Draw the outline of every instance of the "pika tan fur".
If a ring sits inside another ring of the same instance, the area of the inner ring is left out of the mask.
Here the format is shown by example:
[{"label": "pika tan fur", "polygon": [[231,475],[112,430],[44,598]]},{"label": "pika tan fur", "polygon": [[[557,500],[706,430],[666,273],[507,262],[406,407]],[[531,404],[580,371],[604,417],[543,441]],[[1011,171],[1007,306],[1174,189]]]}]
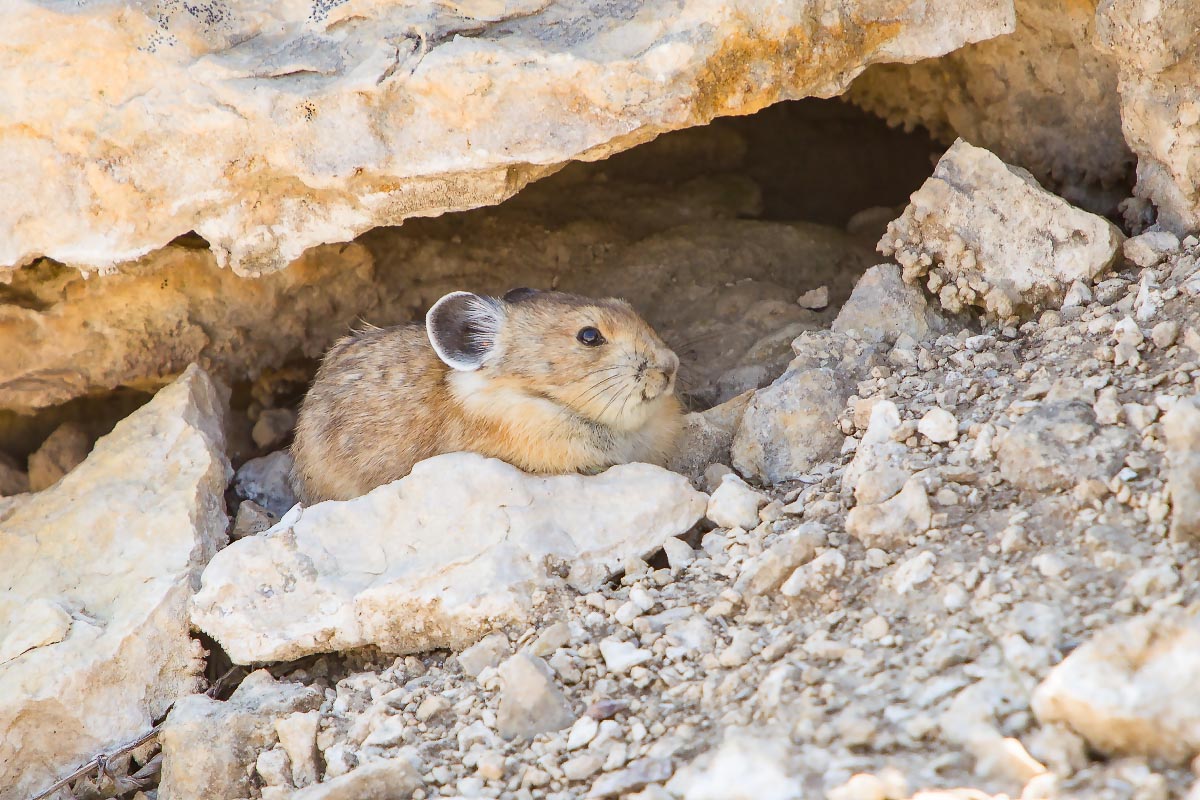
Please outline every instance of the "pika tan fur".
[{"label": "pika tan fur", "polygon": [[432,306],[424,324],[365,330],[339,340],[326,355],[300,410],[293,447],[293,485],[302,503],[352,498],[407,475],[416,462],[442,453],[469,451],[504,460],[530,473],[594,473],[620,463],[638,461],[665,464],[681,427],[681,408],[674,391],[678,358],[624,300],[595,300],[568,294],[520,289],[498,299],[456,291]]}]

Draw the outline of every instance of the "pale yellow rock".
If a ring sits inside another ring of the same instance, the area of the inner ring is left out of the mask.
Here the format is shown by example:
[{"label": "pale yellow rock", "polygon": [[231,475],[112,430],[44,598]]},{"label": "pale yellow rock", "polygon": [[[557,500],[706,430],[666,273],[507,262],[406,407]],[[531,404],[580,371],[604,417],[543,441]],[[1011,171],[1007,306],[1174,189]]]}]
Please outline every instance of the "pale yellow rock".
[{"label": "pale yellow rock", "polygon": [[0,666],[0,785],[18,797],[31,796],[93,755],[147,731],[177,698],[200,689],[204,665],[199,645],[190,635],[186,609],[201,568],[224,541],[226,522],[223,494],[230,471],[223,450],[222,397],[202,370],[192,369],[97,442],[90,457],[52,487],[13,506],[0,524],[0,608],[42,609],[37,614],[0,612],[0,638],[7,659]]},{"label": "pale yellow rock", "polygon": [[387,759],[372,761],[358,767],[352,771],[328,781],[308,787],[292,795],[293,800],[396,800],[409,797],[413,791],[422,785],[420,773],[403,754]]},{"label": "pale yellow rock", "polygon": [[5,618],[20,621],[18,625],[10,629],[0,641],[0,666],[33,649],[60,642],[68,635],[72,622],[70,615],[58,603],[41,597],[30,602],[18,602],[6,594],[0,596],[0,611]]},{"label": "pale yellow rock", "polygon": [[902,546],[908,538],[923,533],[930,528],[932,513],[927,494],[919,478],[909,478],[900,491],[891,499],[872,505],[858,505],[848,513],[845,523],[846,532],[858,539],[867,547],[877,547],[887,550]]},{"label": "pale yellow rock", "polygon": [[1164,416],[1162,426],[1166,437],[1167,449],[1167,482],[1171,500],[1171,537],[1177,541],[1192,541],[1200,536],[1200,439],[1200,410],[1194,398],[1181,398]]}]

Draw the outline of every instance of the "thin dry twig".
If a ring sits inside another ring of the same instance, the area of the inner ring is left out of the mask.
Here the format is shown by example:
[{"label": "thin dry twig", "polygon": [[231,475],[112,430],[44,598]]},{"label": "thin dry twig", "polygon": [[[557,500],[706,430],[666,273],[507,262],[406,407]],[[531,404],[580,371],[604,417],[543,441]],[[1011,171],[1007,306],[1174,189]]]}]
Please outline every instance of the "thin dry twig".
[{"label": "thin dry twig", "polygon": [[99,754],[69,775],[61,779],[47,789],[31,798],[31,800],[44,800],[74,781],[89,775],[94,771],[99,769],[111,759],[132,751],[154,738],[161,731],[162,723],[158,723],[146,733],[108,753]]},{"label": "thin dry twig", "polygon": [[[45,800],[61,789],[82,778],[90,776],[93,772],[106,770],[108,762],[139,747],[154,738],[161,730],[163,723],[159,722],[146,733],[108,753],[99,754],[67,776],[57,781],[53,785],[29,799],[32,800]],[[240,667],[234,666],[216,680],[204,694],[213,698],[222,689],[225,682]]]}]

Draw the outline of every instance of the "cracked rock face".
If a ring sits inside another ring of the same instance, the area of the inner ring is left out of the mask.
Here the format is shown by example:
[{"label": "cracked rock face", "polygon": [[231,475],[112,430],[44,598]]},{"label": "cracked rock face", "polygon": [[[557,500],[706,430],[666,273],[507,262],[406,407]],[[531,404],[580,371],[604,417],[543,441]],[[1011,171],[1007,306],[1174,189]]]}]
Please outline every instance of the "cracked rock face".
[{"label": "cracked rock face", "polygon": [[204,664],[200,649],[189,633],[186,607],[202,567],[224,541],[226,522],[223,495],[230,468],[223,451],[222,400],[207,376],[194,367],[98,442],[88,458],[49,490],[20,498],[0,513],[0,635],[0,760],[0,785],[20,796],[31,796],[73,765],[145,731],[180,696],[200,689]]},{"label": "cracked rock face", "polygon": [[669,131],[705,123],[717,116],[751,113],[781,99],[837,94],[870,63],[926,59],[1012,30],[1010,2],[803,0],[782,6],[762,0],[696,0],[615,5],[590,0],[480,0],[449,5],[318,2],[307,4],[240,3],[60,6],[18,2],[0,13],[5,35],[0,57],[5,105],[0,121],[0,185],[0,265],[22,265],[41,255],[96,271],[139,257],[191,230],[210,241],[219,264],[246,276],[274,272],[314,245],[347,240],[372,227],[499,202],[572,159],[598,159]]},{"label": "cracked rock face", "polygon": [[296,353],[315,358],[359,314],[377,314],[384,301],[372,257],[362,245],[312,249],[283,272],[253,282],[217,268],[209,251],[172,245],[123,268],[122,274],[84,280],[76,271],[46,262],[17,273],[10,285],[0,287],[0,339],[14,344],[0,352],[0,408],[29,411],[121,386],[144,386],[164,382],[195,361],[220,378],[235,379],[280,365]]},{"label": "cracked rock face", "polygon": [[458,452],[420,462],[409,476],[352,501],[323,503],[291,511],[272,531],[240,540],[219,554],[206,571],[194,604],[193,623],[219,641],[236,663],[275,661],[374,644],[389,653],[412,653],[442,647],[463,648],[495,627],[527,621],[535,605],[534,592],[567,585],[588,592],[618,571],[627,559],[647,556],[671,537],[685,533],[704,515],[707,496],[692,489],[685,478],[646,464],[619,465],[598,476],[531,477],[502,462]]}]

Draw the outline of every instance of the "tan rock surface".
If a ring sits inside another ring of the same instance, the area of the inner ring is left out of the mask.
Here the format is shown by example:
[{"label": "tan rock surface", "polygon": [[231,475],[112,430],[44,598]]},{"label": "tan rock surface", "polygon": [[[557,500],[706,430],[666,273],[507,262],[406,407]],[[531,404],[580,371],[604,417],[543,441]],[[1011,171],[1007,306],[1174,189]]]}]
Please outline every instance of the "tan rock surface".
[{"label": "tan rock surface", "polygon": [[245,275],[273,272],[316,244],[347,240],[371,227],[499,202],[571,159],[599,159],[670,130],[701,124],[721,115],[751,113],[781,99],[838,94],[869,63],[929,58],[1011,30],[1011,0],[913,2],[716,0],[658,1],[616,8],[596,0],[513,1],[428,6],[392,3],[283,5],[260,2],[196,7],[93,5],[64,8],[28,3],[5,7],[0,64],[6,106],[1,121],[0,265],[22,265],[41,255],[97,271],[143,255],[192,230],[211,242],[218,263]]},{"label": "tan rock surface", "polygon": [[1200,161],[1196,155],[1200,147],[1200,54],[1195,46],[1197,30],[1200,26],[1200,5],[1186,2],[1162,3],[1155,0],[1115,0],[1103,3],[1098,13],[1096,42],[1117,63],[1124,135],[1138,157],[1136,195],[1153,201],[1158,211],[1158,220],[1167,229],[1180,234],[1200,229]]},{"label": "tan rock surface", "polygon": [[1200,700],[1188,689],[1200,681],[1200,609],[1167,608],[1103,629],[1073,652],[1044,679],[1032,696],[1032,707],[1042,724],[1063,724],[1084,737],[1095,750],[1111,756],[1141,755],[1182,764],[1200,753]]},{"label": "tan rock surface", "polygon": [[373,260],[364,247],[351,245],[310,250],[287,270],[258,280],[245,280],[217,267],[209,251],[174,245],[126,266],[120,274],[83,279],[77,272],[44,262],[33,268],[17,272],[11,285],[0,290],[11,302],[0,304],[0,339],[13,345],[0,350],[0,407],[26,411],[64,402],[78,396],[122,386],[153,387],[167,381],[194,361],[227,378],[253,376],[266,367],[279,366],[294,355],[315,357],[360,314],[372,314],[380,303]]},{"label": "tan rock surface", "polygon": [[[157,795],[164,800],[211,800],[249,796],[255,782],[243,765],[246,760],[277,742],[276,725],[291,714],[318,708],[323,694],[310,687],[284,681],[275,681],[267,670],[257,670],[246,677],[227,701],[219,701],[202,694],[182,698],[170,712],[160,736],[164,754],[164,767]],[[220,746],[212,747],[214,740],[219,740]]]},{"label": "tan rock surface", "polygon": [[31,491],[41,491],[51,486],[85,460],[92,446],[91,440],[81,426],[73,423],[64,423],[55,430],[29,458],[29,487]]},{"label": "tan rock surface", "polygon": [[1042,188],[1025,169],[1004,164],[995,154],[959,140],[942,156],[932,176],[915,192],[901,217],[892,222],[878,245],[881,252],[896,259],[908,283],[928,275],[927,287],[937,295],[943,307],[954,314],[967,306],[977,306],[996,318],[1009,321],[1046,305],[1058,305],[1074,281],[1089,282],[1116,260],[1123,237],[1115,225],[1103,218],[1077,208]]},{"label": "tan rock surface", "polygon": [[0,408],[28,411],[122,386],[157,387],[194,360],[227,382],[244,381],[298,359],[315,358],[360,320],[380,325],[411,321],[445,292],[462,289],[499,293],[523,285],[629,297],[678,351],[685,364],[684,381],[694,387],[716,385],[720,376],[744,364],[756,364],[749,374],[735,373],[704,399],[717,402],[770,381],[790,358],[789,341],[797,332],[821,327],[826,316],[778,298],[793,295],[800,282],[820,280],[847,294],[853,279],[873,258],[869,247],[827,226],[733,220],[754,198],[739,181],[725,181],[680,202],[672,213],[652,209],[626,194],[600,196],[613,209],[598,221],[535,222],[519,207],[481,211],[466,220],[424,223],[371,233],[359,243],[311,249],[286,270],[249,281],[217,267],[208,251],[173,245],[128,266],[119,274],[84,279],[77,272],[45,263],[16,273],[12,284],[0,292],[0,340],[12,344],[0,350]]}]

